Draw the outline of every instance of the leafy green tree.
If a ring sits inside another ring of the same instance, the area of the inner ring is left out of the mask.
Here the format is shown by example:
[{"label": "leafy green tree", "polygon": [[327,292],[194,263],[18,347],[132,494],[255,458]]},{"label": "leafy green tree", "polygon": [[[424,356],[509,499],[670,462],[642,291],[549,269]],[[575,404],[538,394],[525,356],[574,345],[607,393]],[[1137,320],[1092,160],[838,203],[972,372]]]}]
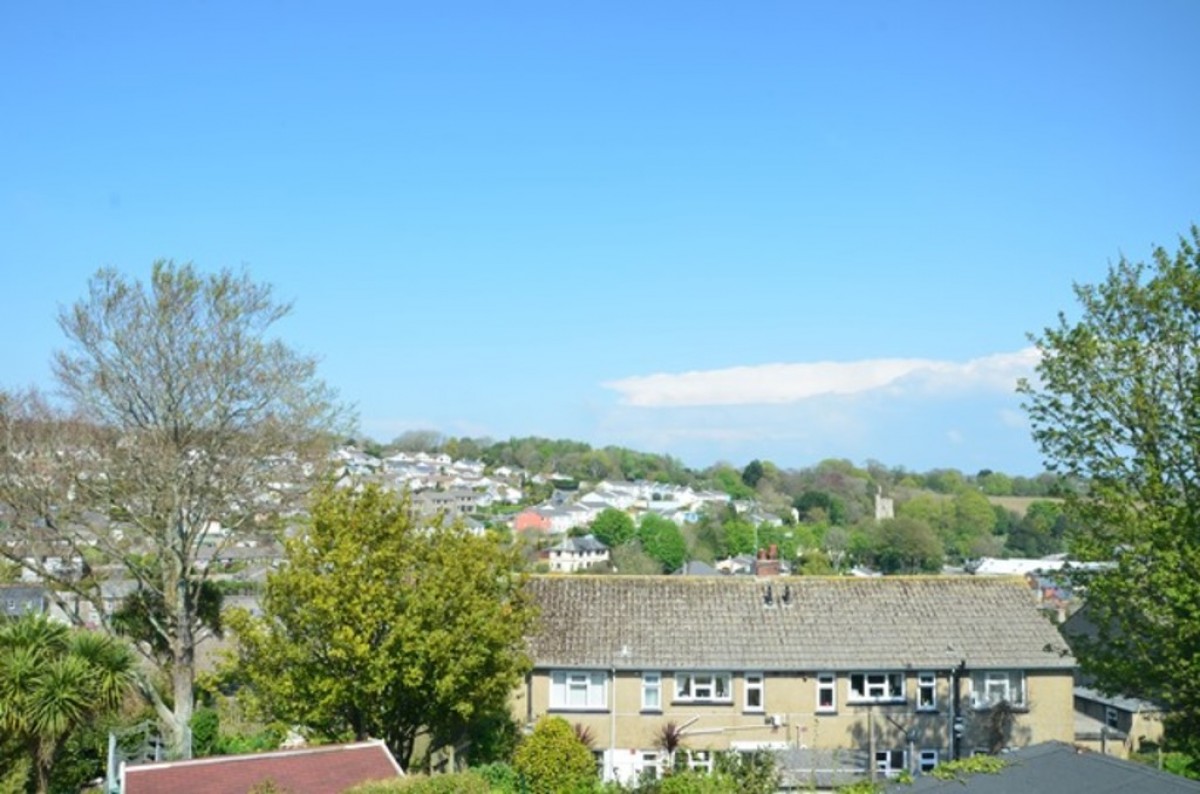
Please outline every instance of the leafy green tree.
[{"label": "leafy green tree", "polygon": [[707,476],[715,487],[735,499],[753,499],[755,494],[753,488],[749,487],[743,480],[740,472],[726,463],[719,463],[707,470]]},{"label": "leafy green tree", "polygon": [[723,541],[722,556],[726,557],[741,554],[756,554],[756,541],[757,531],[755,526],[749,522],[738,518],[725,521],[722,526],[723,532]]},{"label": "leafy green tree", "polygon": [[573,794],[593,791],[597,778],[596,764],[591,752],[579,739],[571,725],[561,717],[543,717],[536,725],[532,733],[522,741],[514,753],[513,766],[523,778],[531,794]]},{"label": "leafy green tree", "polygon": [[[189,754],[188,727],[193,710],[197,645],[206,638],[201,591],[208,575],[201,551],[235,542],[241,534],[295,507],[300,488],[280,488],[279,483],[305,484],[307,473],[321,468],[342,421],[333,394],[316,375],[317,359],[295,352],[272,334],[291,306],[275,301],[270,287],[227,271],[205,276],[189,264],[155,262],[148,283],[131,280],[111,270],[100,270],[90,281],[86,297],[60,312],[58,320],[69,346],[54,357],[54,375],[65,402],[52,404],[34,393],[0,393],[0,503],[6,504],[10,532],[25,541],[89,550],[90,565],[56,569],[28,559],[18,545],[0,544],[0,554],[11,555],[62,591],[89,602],[101,614],[101,627],[112,629],[101,580],[112,571],[133,579],[166,619],[146,624],[158,635],[150,648],[136,646],[169,682],[169,693],[160,692],[148,675],[140,678],[140,691],[156,711],[175,755]],[[229,532],[218,537],[212,530],[218,525]]]},{"label": "leafy green tree", "polygon": [[264,714],[328,737],[383,738],[404,766],[410,767],[417,737],[427,735],[432,749],[465,738],[476,724],[506,710],[509,696],[529,665],[523,642],[533,624],[534,612],[519,573],[519,553],[490,537],[479,537],[454,524],[429,526],[415,521],[408,500],[370,485],[362,490],[323,488],[313,505],[306,531],[286,543],[286,564],[268,577],[260,619],[232,609],[227,620],[240,642],[240,672]]},{"label": "leafy green tree", "polygon": [[943,562],[943,550],[937,536],[927,524],[911,518],[894,518],[880,522],[875,542],[874,553],[876,563],[881,571],[891,574],[900,573],[939,572]]},{"label": "leafy green tree", "polygon": [[973,543],[982,538],[990,538],[996,523],[996,515],[992,505],[985,495],[978,491],[967,488],[959,492],[953,499],[954,530],[952,541],[947,545],[959,557],[969,556]]},{"label": "leafy green tree", "polygon": [[632,518],[622,510],[610,507],[602,511],[593,521],[590,529],[592,534],[600,541],[611,548],[623,545],[634,537],[636,527]]},{"label": "leafy green tree", "polygon": [[1039,557],[1062,551],[1067,522],[1067,518],[1061,503],[1045,500],[1038,500],[1030,503],[1024,516],[1010,529],[1007,543],[1007,547],[1015,553],[1032,557]]},{"label": "leafy green tree", "polygon": [[677,570],[682,566],[687,556],[686,543],[680,530],[672,521],[652,513],[648,513],[642,518],[638,531],[638,538],[645,552],[660,563],[664,571],[669,572]]},{"label": "leafy green tree", "polygon": [[1012,494],[1013,488],[1012,479],[1007,475],[989,470],[982,470],[976,477],[976,481],[983,493],[990,496],[1007,496]]},{"label": "leafy green tree", "polygon": [[27,615],[13,621],[0,623],[0,735],[14,740],[33,769],[33,786],[39,794],[49,791],[52,772],[60,754],[73,733],[118,708],[125,696],[133,691],[134,656],[125,645],[108,636],[69,628],[39,615]]},{"label": "leafy green tree", "polygon": [[764,475],[764,470],[763,463],[756,459],[750,462],[743,470],[741,476],[742,482],[747,486],[752,489],[756,488]]},{"label": "leafy green tree", "polygon": [[807,490],[793,501],[793,505],[799,514],[801,520],[812,523],[823,523],[827,520],[829,524],[840,525],[845,522],[846,512],[844,504],[841,499],[825,491]]},{"label": "leafy green tree", "polygon": [[1111,567],[1078,573],[1077,581],[1087,587],[1089,613],[1098,630],[1094,638],[1077,638],[1076,648],[1084,670],[1096,676],[1100,687],[1157,700],[1176,716],[1167,736],[1195,756],[1200,756],[1200,510],[1200,292],[1200,227],[1193,226],[1176,251],[1154,247],[1150,264],[1119,259],[1099,284],[1075,285],[1078,319],[1060,313],[1057,323],[1033,338],[1041,355],[1036,378],[1020,384],[1035,437],[1053,472],[1072,481],[1089,483],[1085,493],[1067,493],[1065,508],[1076,527],[1073,552],[1082,559],[1109,562]]}]

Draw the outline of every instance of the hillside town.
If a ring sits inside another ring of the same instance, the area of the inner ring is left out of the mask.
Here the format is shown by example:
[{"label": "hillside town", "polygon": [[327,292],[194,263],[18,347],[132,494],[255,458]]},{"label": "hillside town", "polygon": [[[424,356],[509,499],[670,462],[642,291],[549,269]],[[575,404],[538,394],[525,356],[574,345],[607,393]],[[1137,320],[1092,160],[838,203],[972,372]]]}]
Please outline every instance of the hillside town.
[{"label": "hillside town", "polygon": [[[400,498],[417,526],[450,526],[476,538],[491,537],[523,549],[524,566],[543,573],[529,582],[541,618],[527,639],[532,667],[510,698],[513,719],[529,731],[549,717],[565,717],[587,736],[599,780],[630,786],[680,770],[710,775],[721,753],[770,753],[781,790],[830,790],[864,781],[925,776],[946,762],[1013,749],[1058,743],[1121,760],[1163,738],[1163,707],[1135,696],[1106,694],[1081,677],[1069,644],[1071,623],[1087,625],[1063,571],[1073,565],[1062,554],[1043,558],[981,558],[917,578],[893,578],[858,563],[835,578],[799,576],[799,556],[781,556],[776,543],[711,562],[685,560],[679,568],[638,576],[625,574],[590,529],[607,510],[629,517],[631,525],[661,518],[679,528],[697,524],[714,511],[739,516],[766,530],[795,527],[800,514],[768,515],[754,499],[736,499],[723,491],[657,482],[602,479],[594,482],[421,451],[375,455],[343,445],[326,460],[335,489],[355,494],[374,487]],[[6,557],[22,560],[16,583],[0,586],[0,603],[9,618],[41,612],[63,623],[98,629],[139,592],[139,582],[120,568],[93,570],[86,547],[45,544],[25,545],[11,533],[5,537]],[[294,514],[280,532],[239,532],[211,524],[197,558],[200,572],[223,589],[225,604],[260,614],[262,589],[272,572],[288,564],[283,541],[305,531],[306,515]],[[164,791],[187,772],[185,762],[155,763],[161,752],[143,749],[110,757],[111,791]],[[302,780],[328,750],[321,746],[253,757],[282,780]],[[385,758],[386,770],[403,769],[384,744],[347,746],[347,785]],[[427,749],[432,770],[465,769],[473,754],[468,743]],[[43,576],[99,579],[99,601],[58,590]],[[223,766],[205,758],[204,770],[239,782],[252,766],[237,755]],[[214,633],[197,648],[203,669],[215,672],[225,642]],[[878,488],[873,497],[875,523],[893,521],[897,506]],[[119,531],[119,525],[102,522],[88,532]],[[274,483],[284,491],[300,483]]]}]

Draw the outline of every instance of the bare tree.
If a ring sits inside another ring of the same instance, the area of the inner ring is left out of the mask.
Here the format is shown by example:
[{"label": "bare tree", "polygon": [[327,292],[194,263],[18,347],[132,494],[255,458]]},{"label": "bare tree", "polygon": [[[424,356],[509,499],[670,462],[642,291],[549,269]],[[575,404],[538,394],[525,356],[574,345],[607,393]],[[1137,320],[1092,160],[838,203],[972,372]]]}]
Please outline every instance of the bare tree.
[{"label": "bare tree", "polygon": [[0,520],[5,526],[0,552],[49,583],[60,603],[89,604],[99,625],[113,632],[113,603],[100,588],[105,579],[133,579],[143,604],[147,628],[139,648],[170,680],[171,693],[162,693],[146,678],[140,688],[158,713],[175,755],[188,756],[197,645],[206,634],[202,594],[208,574],[201,552],[234,541],[241,532],[286,513],[303,494],[305,481],[317,472],[344,418],[333,393],[316,376],[316,359],[299,354],[268,334],[291,307],[273,300],[271,288],[227,271],[203,276],[190,264],[158,261],[147,284],[128,280],[112,270],[101,270],[91,279],[86,297],[60,312],[59,323],[70,345],[54,357],[54,373],[65,400],[58,404],[34,392],[0,393]]}]

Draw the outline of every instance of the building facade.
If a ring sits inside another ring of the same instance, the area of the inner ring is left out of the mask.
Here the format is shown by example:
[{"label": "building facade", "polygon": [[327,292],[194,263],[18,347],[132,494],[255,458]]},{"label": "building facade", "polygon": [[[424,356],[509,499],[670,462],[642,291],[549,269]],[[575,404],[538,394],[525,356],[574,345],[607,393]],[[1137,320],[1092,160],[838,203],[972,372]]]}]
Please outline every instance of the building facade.
[{"label": "building facade", "polygon": [[572,576],[535,578],[531,585],[542,614],[541,628],[530,644],[535,666],[513,704],[519,719],[532,723],[544,715],[557,715],[589,731],[604,778],[627,780],[672,766],[710,767],[716,751],[765,749],[810,752],[813,779],[827,779],[831,764],[852,776],[927,770],[943,760],[1051,740],[1073,740],[1072,675],[1075,664],[1056,628],[1039,615],[1024,581],[944,577],[880,579]]}]

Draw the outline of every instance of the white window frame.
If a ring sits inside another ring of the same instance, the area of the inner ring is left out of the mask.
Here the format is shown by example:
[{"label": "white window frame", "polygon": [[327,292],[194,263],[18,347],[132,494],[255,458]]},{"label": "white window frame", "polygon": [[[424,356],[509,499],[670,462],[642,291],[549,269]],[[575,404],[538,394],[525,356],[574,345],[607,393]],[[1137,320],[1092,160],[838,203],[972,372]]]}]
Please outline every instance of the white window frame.
[{"label": "white window frame", "polygon": [[549,709],[557,711],[604,711],[608,709],[608,673],[601,670],[554,670],[550,676],[550,692]]},{"label": "white window frame", "polygon": [[[836,695],[837,683],[837,676],[833,673],[819,673],[816,678],[816,690],[815,711],[818,713],[837,713],[837,699]],[[821,701],[823,692],[829,694],[829,705],[822,705]]]},{"label": "white window frame", "polygon": [[921,711],[937,711],[937,675],[932,672],[919,672],[917,676],[916,710]]},{"label": "white window frame", "polygon": [[902,749],[885,749],[875,751],[875,767],[877,771],[891,777],[899,774],[907,769],[907,752]]},{"label": "white window frame", "polygon": [[713,752],[709,750],[679,750],[686,756],[687,768],[692,771],[699,771],[707,774],[711,774],[713,770]]},{"label": "white window frame", "polygon": [[[864,672],[862,673],[851,673],[848,677],[848,703],[888,703],[903,702],[905,698],[905,675],[901,672]],[[856,682],[859,686],[856,691]]]},{"label": "white window frame", "polygon": [[1014,708],[1022,709],[1027,707],[1027,683],[1024,671],[1014,670],[981,670],[971,674],[971,706],[978,710],[987,710],[1005,701]]},{"label": "white window frame", "polygon": [[923,749],[919,751],[919,764],[918,768],[920,772],[925,773],[931,772],[938,765],[939,759],[939,751],[935,749]]},{"label": "white window frame", "polygon": [[[760,672],[746,672],[744,676],[744,712],[759,713],[765,712],[765,675]],[[751,705],[751,693],[757,693],[758,705]]]},{"label": "white window frame", "polygon": [[638,753],[635,771],[639,777],[646,776],[653,780],[657,780],[661,775],[662,758],[657,750],[643,750]]},{"label": "white window frame", "polygon": [[684,703],[733,703],[732,684],[732,674],[725,672],[683,672],[675,674],[675,702]]},{"label": "white window frame", "polygon": [[[642,711],[661,712],[663,707],[662,678],[661,672],[655,671],[643,671],[642,676],[642,692],[641,707]],[[656,703],[651,703],[648,694],[654,693]]]}]

